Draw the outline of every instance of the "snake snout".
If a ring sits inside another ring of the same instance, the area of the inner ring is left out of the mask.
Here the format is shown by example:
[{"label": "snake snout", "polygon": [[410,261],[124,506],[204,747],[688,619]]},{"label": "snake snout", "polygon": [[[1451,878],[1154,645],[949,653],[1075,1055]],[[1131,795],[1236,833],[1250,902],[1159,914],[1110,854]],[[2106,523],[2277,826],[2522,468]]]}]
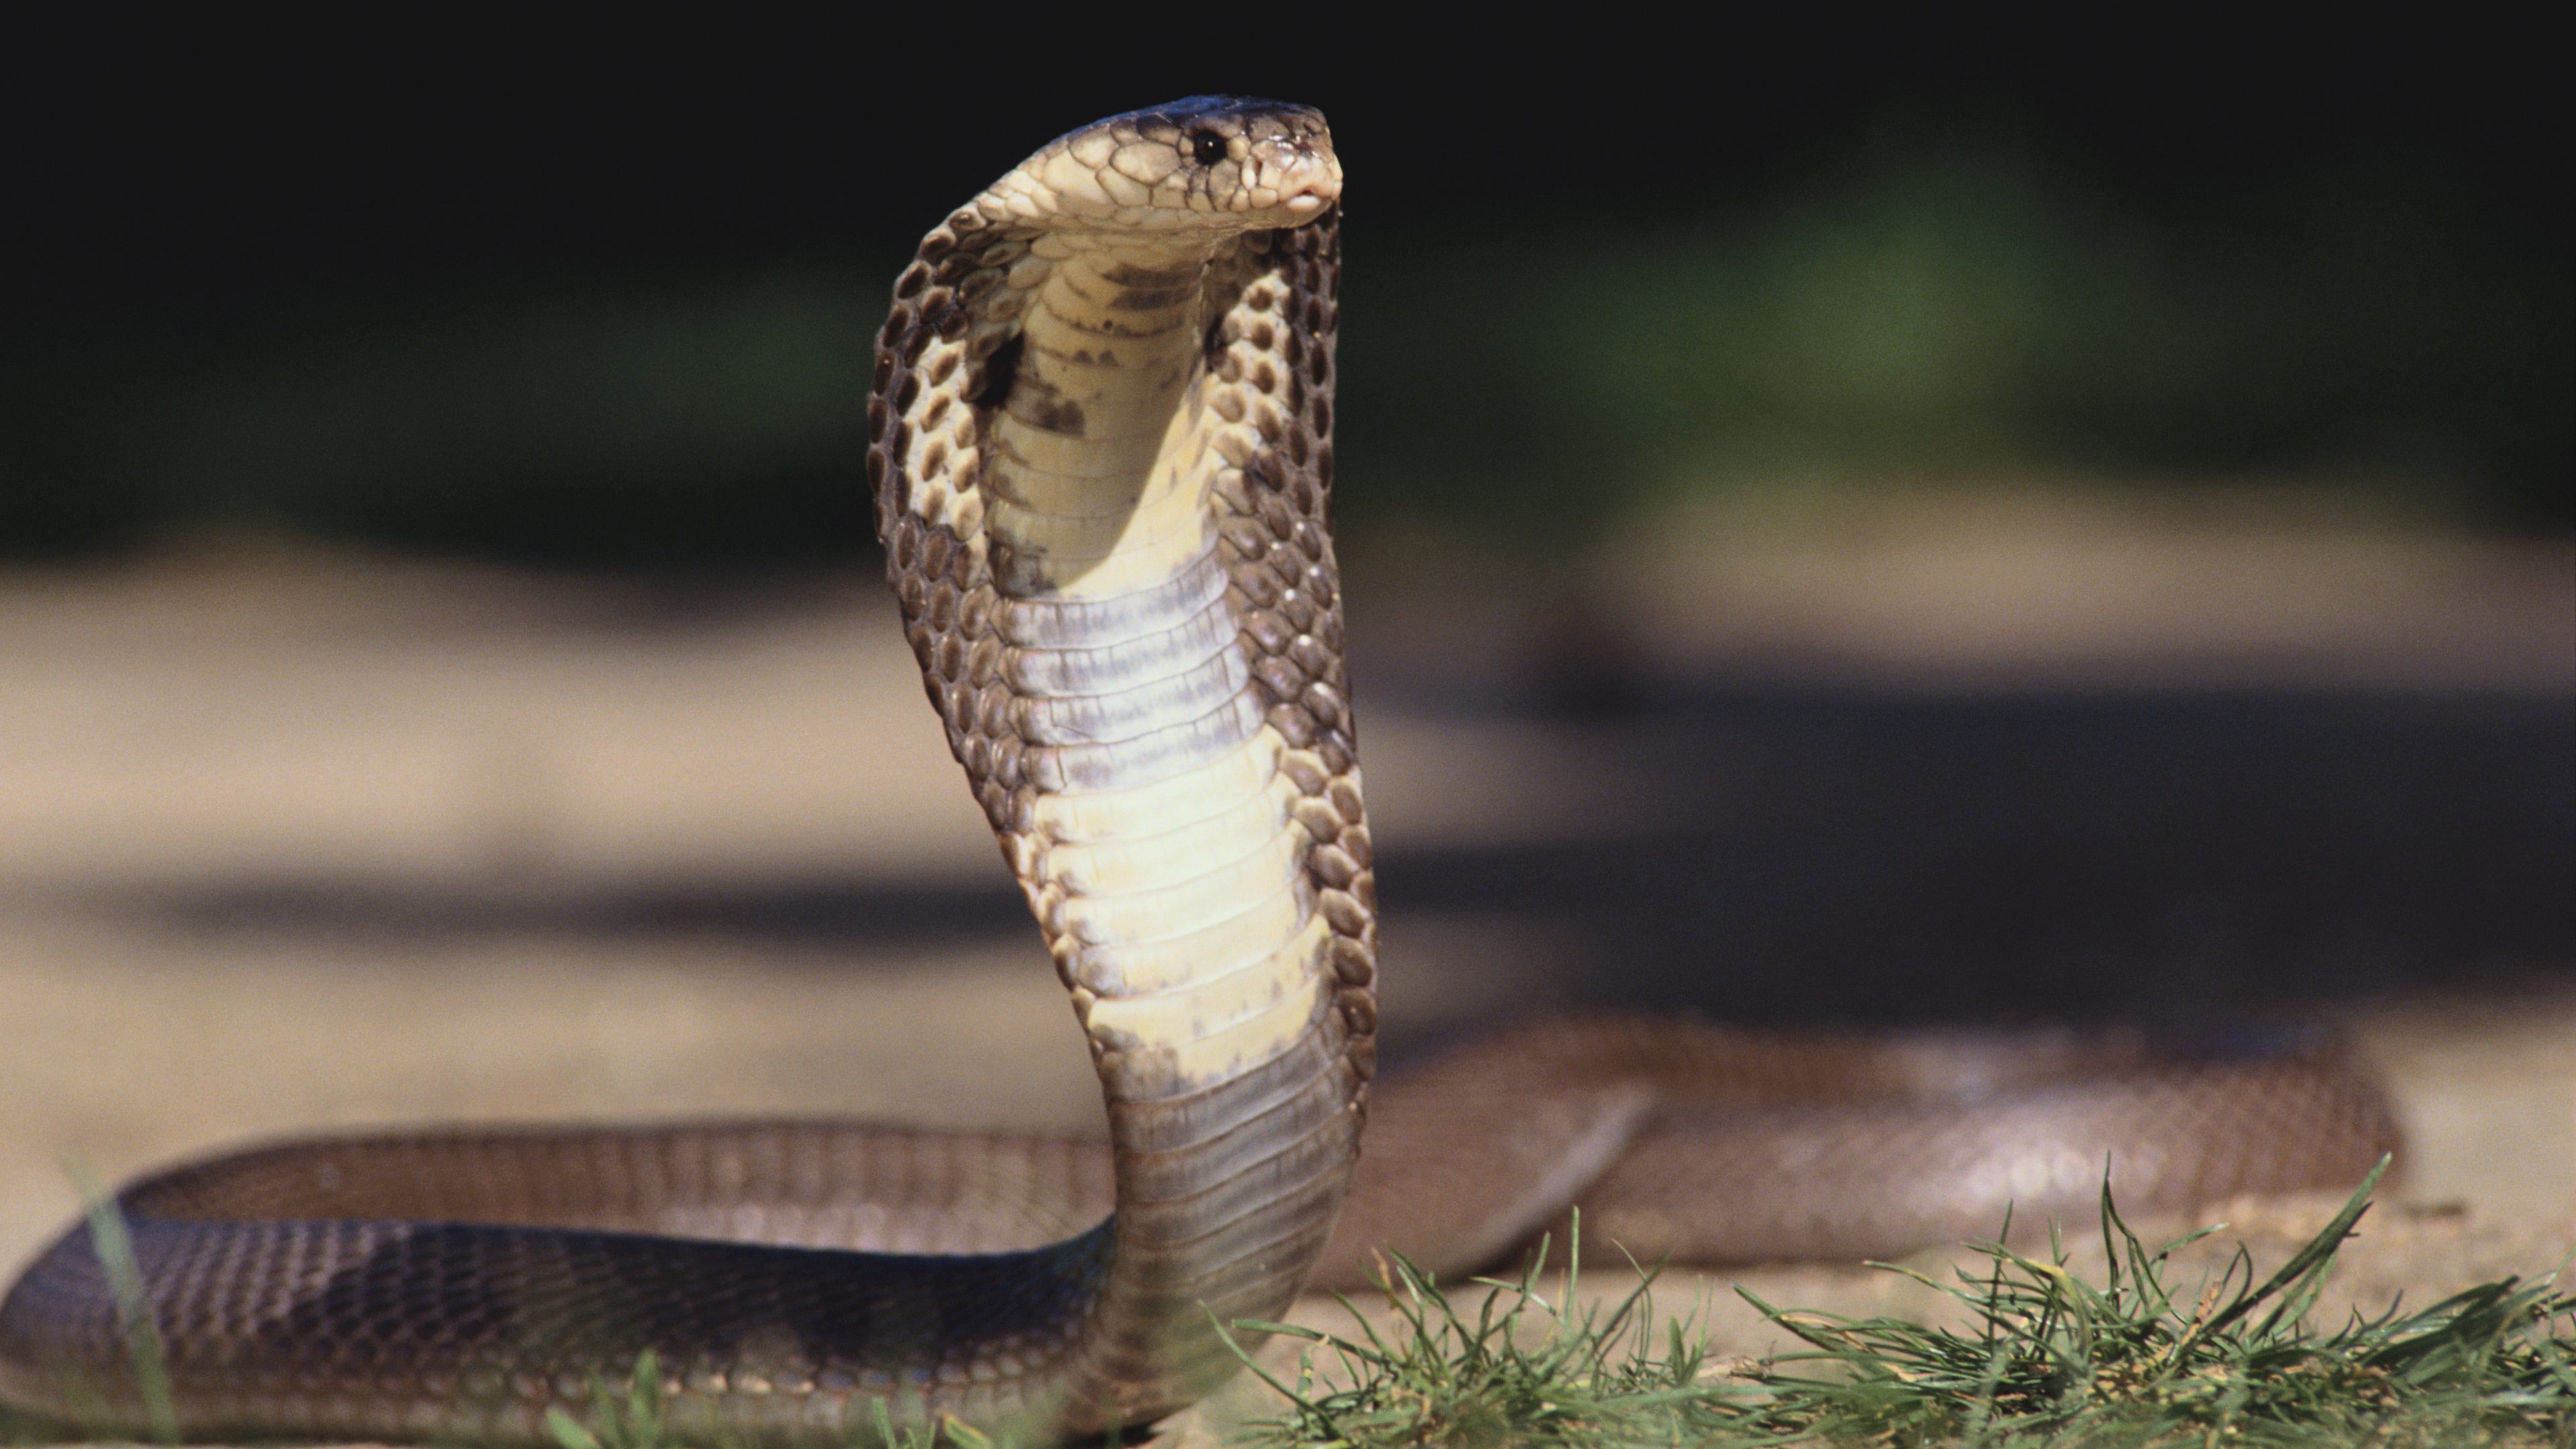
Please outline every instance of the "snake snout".
[{"label": "snake snout", "polygon": [[1344,174],[1323,115],[1307,107],[1284,107],[1265,125],[1257,126],[1247,148],[1247,176],[1255,209],[1285,211],[1294,223],[1315,217],[1340,199]]},{"label": "snake snout", "polygon": [[1274,205],[1301,220],[1317,215],[1339,199],[1343,179],[1340,165],[1326,138],[1304,136],[1278,139],[1262,149],[1273,154],[1262,155],[1263,180],[1277,196]]}]

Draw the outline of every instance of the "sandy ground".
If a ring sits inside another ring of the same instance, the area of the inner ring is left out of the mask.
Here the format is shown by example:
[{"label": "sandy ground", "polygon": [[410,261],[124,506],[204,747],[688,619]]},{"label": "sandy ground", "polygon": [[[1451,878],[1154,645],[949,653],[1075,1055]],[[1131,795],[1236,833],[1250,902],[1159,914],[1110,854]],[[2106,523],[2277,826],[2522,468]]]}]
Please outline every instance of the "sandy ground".
[{"label": "sandy ground", "polygon": [[[24,1261],[76,1211],[75,1172],[106,1178],[258,1136],[357,1124],[801,1112],[972,1126],[1089,1127],[1099,1110],[1067,1009],[967,807],[872,580],[720,592],[284,552],[166,559],[120,569],[0,578],[0,1272]],[[2563,550],[2209,525],[2196,532],[2054,517],[2036,534],[1872,534],[1857,544],[1775,532],[1763,550],[1663,552],[1650,581],[1594,590],[1584,618],[1648,678],[1685,678],[1759,663],[1901,689],[2269,687],[2390,689],[2567,711],[2576,751],[2576,575]],[[2298,1010],[2344,1025],[2392,1084],[2414,1153],[2344,1277],[2355,1297],[2423,1300],[2483,1275],[2551,1270],[2576,1246],[2576,977],[2567,970],[2564,894],[2514,897],[2536,925],[2475,945],[2455,982],[2439,953],[2349,994],[2298,993]],[[1497,849],[1581,854],[1612,835],[1683,827],[1727,797],[1673,788],[1596,718],[1527,707],[1553,626],[1507,598],[1477,632],[1455,610],[1391,608],[1361,677],[1377,835],[1443,860]],[[1515,917],[1435,893],[1390,926],[1387,1028],[1400,1044],[1495,1015],[1511,1002],[1565,1000],[1579,917]],[[1703,1302],[1721,1354],[1760,1354],[1781,1340],[1722,1288],[1739,1279],[1774,1301],[1838,1311],[1927,1311],[1926,1295],[1883,1273],[1796,1266],[1673,1280],[1666,1303]],[[2285,1252],[2322,1209],[2300,1203],[2233,1206],[2259,1254]],[[2569,832],[2554,798],[2535,808],[2544,853]],[[1839,548],[1867,555],[1863,587],[1819,561]],[[2067,614],[2103,578],[2121,606]],[[2247,560],[2293,559],[2269,587]],[[2197,586],[2156,584],[2161,555]]]}]

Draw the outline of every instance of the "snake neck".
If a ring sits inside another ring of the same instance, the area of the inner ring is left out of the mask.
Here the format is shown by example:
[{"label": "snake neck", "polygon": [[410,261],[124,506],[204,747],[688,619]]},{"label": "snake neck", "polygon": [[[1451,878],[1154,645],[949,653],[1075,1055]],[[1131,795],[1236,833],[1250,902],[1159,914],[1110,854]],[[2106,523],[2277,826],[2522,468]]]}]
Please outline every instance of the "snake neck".
[{"label": "snake neck", "polygon": [[1107,244],[1054,232],[1024,238],[970,207],[925,242],[882,345],[872,458],[893,578],[929,694],[1033,910],[1092,1047],[1116,1149],[1116,1212],[1102,1285],[1057,1371],[1058,1420],[1078,1433],[1141,1424],[1201,1396],[1236,1365],[1214,1323],[1283,1313],[1328,1235],[1351,1170],[1373,1057],[1374,894],[1327,521],[1335,236],[1330,224],[1164,247]]},{"label": "snake neck", "polygon": [[1005,593],[1022,598],[1108,599],[1145,592],[1175,577],[1207,551],[1212,515],[1201,408],[1193,407],[1210,297],[1213,248],[1076,247],[1065,238],[1048,238],[1030,260],[1046,269],[1030,290],[1008,376],[987,379],[991,408],[987,527],[999,552],[996,580]]}]

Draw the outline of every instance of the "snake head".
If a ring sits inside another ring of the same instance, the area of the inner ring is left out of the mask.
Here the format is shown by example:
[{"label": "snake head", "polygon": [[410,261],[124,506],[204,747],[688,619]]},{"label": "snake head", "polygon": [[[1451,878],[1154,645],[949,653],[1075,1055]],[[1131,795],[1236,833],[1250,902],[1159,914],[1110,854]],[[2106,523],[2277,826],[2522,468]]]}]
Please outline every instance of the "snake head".
[{"label": "snake head", "polygon": [[1107,118],[1057,138],[996,184],[992,193],[1022,220],[1061,218],[1115,231],[1230,233],[1298,226],[1323,214],[1339,198],[1343,175],[1322,113],[1304,106],[1249,97],[1195,97]]}]

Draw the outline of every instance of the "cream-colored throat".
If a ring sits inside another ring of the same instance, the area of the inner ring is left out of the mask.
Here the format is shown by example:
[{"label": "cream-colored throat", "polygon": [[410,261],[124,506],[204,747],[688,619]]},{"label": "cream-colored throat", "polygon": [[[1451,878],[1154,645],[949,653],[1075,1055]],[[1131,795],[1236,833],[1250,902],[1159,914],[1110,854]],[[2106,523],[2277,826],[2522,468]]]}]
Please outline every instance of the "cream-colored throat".
[{"label": "cream-colored throat", "polygon": [[1170,578],[1209,547],[1211,523],[1201,389],[1202,345],[1209,304],[1205,253],[1085,249],[1051,266],[1023,312],[1022,336],[1013,385],[989,423],[986,524],[996,543],[999,580],[1006,592],[1023,597],[1098,598],[1128,594]]}]

